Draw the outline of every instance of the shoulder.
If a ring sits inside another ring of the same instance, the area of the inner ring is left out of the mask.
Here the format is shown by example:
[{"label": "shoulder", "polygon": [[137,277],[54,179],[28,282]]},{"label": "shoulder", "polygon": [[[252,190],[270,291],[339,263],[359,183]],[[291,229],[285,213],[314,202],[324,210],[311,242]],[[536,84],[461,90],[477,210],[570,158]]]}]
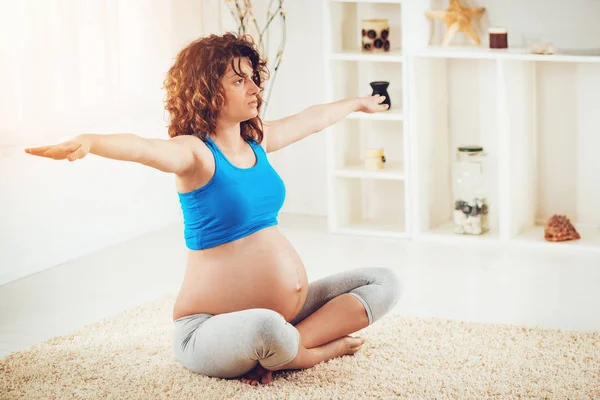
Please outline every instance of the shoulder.
[{"label": "shoulder", "polygon": [[193,149],[197,147],[199,148],[206,147],[206,145],[202,139],[198,136],[190,134],[186,134],[184,135],[180,135],[170,138],[170,141],[176,144],[185,146]]},{"label": "shoulder", "polygon": [[187,153],[192,155],[193,159],[193,166],[188,173],[177,177],[177,190],[180,192],[190,192],[202,186],[208,182],[214,173],[215,167],[215,163],[213,155],[207,144],[199,137],[195,135],[180,135],[169,139],[174,143],[178,144],[181,148],[185,148]]},{"label": "shoulder", "polygon": [[198,136],[190,134],[180,135],[170,138],[171,142],[178,145],[186,152],[190,151],[194,156],[195,160],[202,160],[206,157],[211,156],[211,152],[204,141]]},{"label": "shoulder", "polygon": [[170,141],[176,143],[186,144],[193,145],[203,141],[198,136],[190,134],[183,134],[185,135],[180,135],[170,138]]}]

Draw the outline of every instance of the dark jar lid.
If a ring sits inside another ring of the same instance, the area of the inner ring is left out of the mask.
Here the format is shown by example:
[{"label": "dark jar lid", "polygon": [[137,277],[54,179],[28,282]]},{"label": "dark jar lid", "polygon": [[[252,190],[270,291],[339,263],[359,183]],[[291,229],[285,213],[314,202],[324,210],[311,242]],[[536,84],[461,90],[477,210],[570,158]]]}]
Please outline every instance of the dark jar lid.
[{"label": "dark jar lid", "polygon": [[469,146],[462,146],[458,147],[458,151],[468,153],[475,153],[484,151],[482,146],[477,146],[471,145]]}]

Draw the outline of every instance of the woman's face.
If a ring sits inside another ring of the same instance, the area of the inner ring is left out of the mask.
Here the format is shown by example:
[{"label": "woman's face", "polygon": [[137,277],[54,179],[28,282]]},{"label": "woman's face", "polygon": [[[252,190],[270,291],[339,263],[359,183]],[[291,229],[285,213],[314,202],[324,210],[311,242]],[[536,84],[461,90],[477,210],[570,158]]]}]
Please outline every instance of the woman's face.
[{"label": "woman's face", "polygon": [[257,96],[260,92],[259,87],[252,81],[253,69],[249,60],[245,58],[237,58],[233,61],[238,72],[241,72],[243,76],[239,76],[234,70],[230,64],[225,74],[222,79],[222,85],[224,89],[225,99],[225,104],[223,108],[220,112],[219,117],[233,122],[242,122],[253,118],[258,115],[258,109]]}]

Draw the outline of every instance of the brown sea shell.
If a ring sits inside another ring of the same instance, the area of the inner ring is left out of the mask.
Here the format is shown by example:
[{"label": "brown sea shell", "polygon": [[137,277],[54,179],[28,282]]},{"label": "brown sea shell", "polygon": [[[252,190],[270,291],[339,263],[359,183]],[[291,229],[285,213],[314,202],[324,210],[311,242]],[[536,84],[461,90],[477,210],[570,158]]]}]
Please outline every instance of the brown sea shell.
[{"label": "brown sea shell", "polygon": [[571,222],[568,217],[561,215],[553,215],[547,222],[544,229],[544,236],[546,241],[556,242],[581,239],[580,236]]}]

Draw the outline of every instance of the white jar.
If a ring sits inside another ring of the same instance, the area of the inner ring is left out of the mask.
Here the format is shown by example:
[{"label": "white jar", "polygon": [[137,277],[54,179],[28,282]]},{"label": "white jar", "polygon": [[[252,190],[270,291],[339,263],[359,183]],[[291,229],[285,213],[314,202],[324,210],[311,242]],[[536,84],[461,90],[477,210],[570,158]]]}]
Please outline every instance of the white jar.
[{"label": "white jar", "polygon": [[478,235],[489,231],[488,218],[488,204],[485,189],[485,179],[484,170],[485,154],[482,146],[462,146],[457,149],[456,160],[453,165],[453,196],[454,200],[453,211],[453,218],[455,227],[454,232],[462,234],[473,234]]},{"label": "white jar", "polygon": [[374,171],[383,169],[385,160],[384,152],[384,148],[367,148],[365,152],[365,168],[370,171]]}]

